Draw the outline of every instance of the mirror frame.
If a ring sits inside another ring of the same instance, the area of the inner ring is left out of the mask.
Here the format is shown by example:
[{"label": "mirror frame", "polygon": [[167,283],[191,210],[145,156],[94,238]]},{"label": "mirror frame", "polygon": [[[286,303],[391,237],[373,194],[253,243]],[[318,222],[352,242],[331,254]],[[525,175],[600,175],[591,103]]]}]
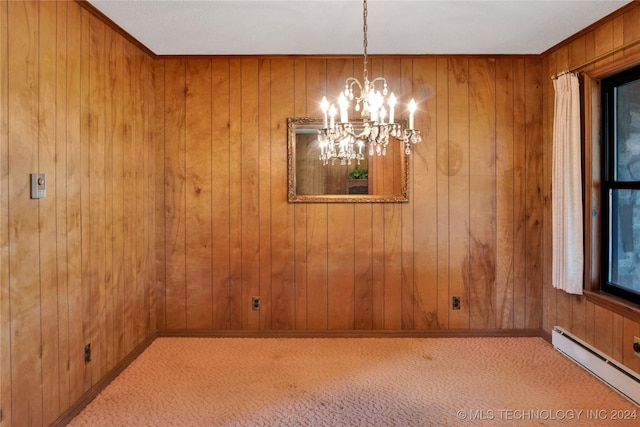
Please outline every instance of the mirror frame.
[{"label": "mirror frame", "polygon": [[293,203],[401,203],[408,202],[408,169],[409,159],[402,149],[401,174],[402,178],[401,187],[401,193],[396,195],[345,194],[309,195],[300,195],[296,194],[296,128],[300,126],[321,128],[322,124],[322,119],[316,118],[287,118],[288,138],[288,146],[287,150],[288,156],[288,202]]}]

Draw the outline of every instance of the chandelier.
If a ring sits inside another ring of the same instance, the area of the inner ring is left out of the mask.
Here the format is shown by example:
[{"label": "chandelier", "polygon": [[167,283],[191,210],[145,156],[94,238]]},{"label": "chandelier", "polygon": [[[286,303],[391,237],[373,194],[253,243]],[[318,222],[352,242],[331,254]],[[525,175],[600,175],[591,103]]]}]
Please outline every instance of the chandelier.
[{"label": "chandelier", "polygon": [[[338,159],[341,164],[351,164],[353,159],[359,164],[367,150],[369,155],[386,155],[386,151],[390,136],[399,140],[404,147],[406,156],[411,153],[411,145],[421,141],[421,134],[419,130],[414,129],[414,114],[416,110],[416,103],[412,98],[408,106],[409,114],[408,129],[394,119],[397,100],[392,92],[388,95],[387,81],[383,76],[368,80],[367,28],[367,0],[363,1],[364,62],[363,83],[353,76],[346,79],[344,91],[338,96],[338,107],[328,102],[327,97],[323,97],[320,105],[323,115],[323,126],[319,131],[318,140],[320,147],[320,160],[326,165]],[[352,101],[355,101],[355,112],[360,113],[361,119],[350,121],[348,112]]]}]

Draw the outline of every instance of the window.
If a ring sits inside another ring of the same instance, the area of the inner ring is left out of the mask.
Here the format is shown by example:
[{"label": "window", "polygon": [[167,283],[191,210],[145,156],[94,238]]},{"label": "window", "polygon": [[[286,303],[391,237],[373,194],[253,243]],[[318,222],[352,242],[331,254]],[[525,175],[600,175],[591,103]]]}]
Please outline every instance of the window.
[{"label": "window", "polygon": [[602,126],[603,170],[602,191],[602,263],[601,290],[640,304],[640,65],[602,80]]}]

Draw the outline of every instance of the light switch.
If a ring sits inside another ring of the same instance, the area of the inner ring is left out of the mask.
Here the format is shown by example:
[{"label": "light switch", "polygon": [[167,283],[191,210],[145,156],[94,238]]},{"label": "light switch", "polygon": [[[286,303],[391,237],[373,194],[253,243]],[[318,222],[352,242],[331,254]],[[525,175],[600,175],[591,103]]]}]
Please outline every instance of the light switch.
[{"label": "light switch", "polygon": [[31,174],[31,199],[37,199],[46,197],[46,179],[45,174]]}]

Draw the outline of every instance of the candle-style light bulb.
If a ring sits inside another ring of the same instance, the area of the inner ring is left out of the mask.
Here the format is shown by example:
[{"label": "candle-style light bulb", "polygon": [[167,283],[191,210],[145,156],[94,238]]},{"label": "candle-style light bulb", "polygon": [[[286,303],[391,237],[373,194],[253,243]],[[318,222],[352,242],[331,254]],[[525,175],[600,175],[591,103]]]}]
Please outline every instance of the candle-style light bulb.
[{"label": "candle-style light bulb", "polygon": [[344,93],[341,93],[339,97],[338,101],[340,108],[340,122],[343,123],[347,123],[348,121],[348,101]]},{"label": "candle-style light bulb", "polygon": [[413,98],[410,102],[409,105],[409,110],[410,114],[409,119],[409,129],[412,130],[414,129],[414,114],[416,110],[416,104]]},{"label": "candle-style light bulb", "polygon": [[331,104],[330,108],[329,106],[330,125],[330,129],[334,129],[335,123],[335,116],[337,112],[334,104]]},{"label": "candle-style light bulb", "polygon": [[321,110],[323,113],[323,126],[326,130],[327,126],[327,113],[329,104],[327,99],[325,95],[323,97],[320,104]]},{"label": "candle-style light bulb", "polygon": [[389,97],[388,101],[389,111],[389,124],[393,124],[394,122],[394,109],[397,102],[397,101],[393,92],[392,92]]}]

